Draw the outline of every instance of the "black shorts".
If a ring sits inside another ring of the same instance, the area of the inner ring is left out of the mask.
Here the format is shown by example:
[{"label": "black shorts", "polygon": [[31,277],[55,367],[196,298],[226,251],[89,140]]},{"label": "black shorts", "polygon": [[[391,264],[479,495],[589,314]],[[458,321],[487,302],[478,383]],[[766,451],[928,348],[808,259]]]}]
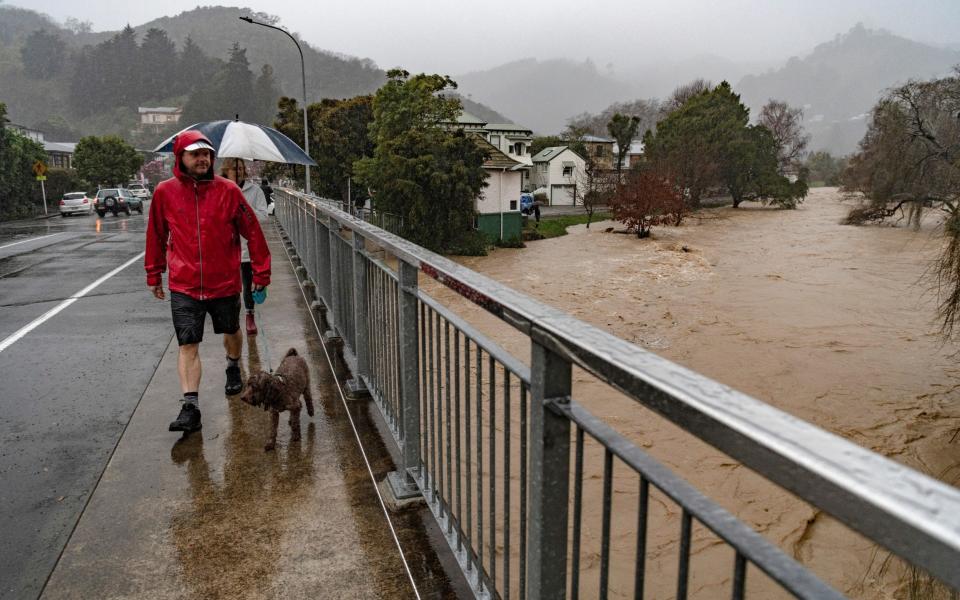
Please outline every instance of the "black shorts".
[{"label": "black shorts", "polygon": [[215,334],[231,334],[239,331],[240,295],[208,300],[198,300],[182,293],[176,292],[171,292],[171,307],[173,322],[179,345],[195,344],[202,341],[206,314],[210,314]]}]

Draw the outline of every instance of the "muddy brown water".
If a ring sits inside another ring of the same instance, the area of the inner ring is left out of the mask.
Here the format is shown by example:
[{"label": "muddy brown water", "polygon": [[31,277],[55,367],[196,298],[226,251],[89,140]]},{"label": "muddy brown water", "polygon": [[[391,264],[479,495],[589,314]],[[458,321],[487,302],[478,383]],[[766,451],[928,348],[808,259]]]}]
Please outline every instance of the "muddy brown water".
[{"label": "muddy brown water", "polygon": [[[640,346],[762,400],[854,442],[956,486],[960,481],[960,374],[953,346],[943,346],[933,317],[936,302],[923,275],[939,250],[938,218],[932,214],[919,232],[902,227],[851,227],[838,224],[851,206],[834,188],[815,188],[797,211],[780,211],[753,205],[705,210],[679,228],[657,228],[649,241],[604,230],[620,225],[609,221],[571,228],[568,236],[529,243],[525,249],[499,249],[486,257],[459,259],[465,265]],[[574,371],[574,397],[598,416],[687,479],[842,592],[856,598],[907,598],[907,571],[869,541],[581,371]],[[674,595],[681,510],[661,494],[652,492],[647,561],[647,597],[668,598]],[[632,597],[635,560],[637,477],[621,467],[614,476],[611,597]],[[690,592],[695,599],[729,596],[733,551],[699,525],[694,527]],[[602,450],[587,446],[585,475],[581,597],[595,597],[598,584]],[[530,346],[523,336],[433,281],[420,284],[528,365]],[[747,597],[786,596],[755,567],[748,571]]]}]

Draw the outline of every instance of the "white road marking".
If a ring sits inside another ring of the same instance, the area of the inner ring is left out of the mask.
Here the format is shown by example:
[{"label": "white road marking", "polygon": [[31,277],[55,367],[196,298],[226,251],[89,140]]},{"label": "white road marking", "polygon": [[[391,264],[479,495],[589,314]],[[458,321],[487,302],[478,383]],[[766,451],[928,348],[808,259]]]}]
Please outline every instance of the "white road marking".
[{"label": "white road marking", "polygon": [[140,253],[122,265],[114,269],[82,289],[19,330],[0,342],[0,353],[26,335],[34,329],[60,312],[127,267],[144,257],[145,252]]},{"label": "white road marking", "polygon": [[66,232],[57,232],[59,233],[50,234],[43,236],[32,238],[27,239],[0,246],[0,250],[13,246],[20,244],[52,237],[57,235],[61,235]]}]

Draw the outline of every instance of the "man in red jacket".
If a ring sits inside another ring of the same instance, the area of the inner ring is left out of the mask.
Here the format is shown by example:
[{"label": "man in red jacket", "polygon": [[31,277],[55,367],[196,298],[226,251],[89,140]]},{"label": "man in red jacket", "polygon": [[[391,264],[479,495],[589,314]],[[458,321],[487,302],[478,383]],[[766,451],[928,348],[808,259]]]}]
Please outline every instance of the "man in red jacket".
[{"label": "man in red jacket", "polygon": [[170,431],[192,432],[201,428],[198,393],[201,376],[201,364],[197,347],[202,339],[206,315],[210,314],[215,333],[222,334],[227,360],[225,393],[229,395],[240,393],[243,385],[239,365],[243,339],[239,327],[241,281],[240,270],[241,236],[248,241],[252,264],[254,291],[263,290],[270,282],[270,253],[256,216],[237,185],[213,173],[214,149],[210,141],[197,131],[186,131],[177,136],[174,145],[174,176],[157,185],[150,208],[146,242],[145,266],[148,286],[156,298],[163,300],[162,274],[169,266],[168,285],[170,290],[173,322],[179,345],[178,370],[183,397],[180,414],[169,426]]}]

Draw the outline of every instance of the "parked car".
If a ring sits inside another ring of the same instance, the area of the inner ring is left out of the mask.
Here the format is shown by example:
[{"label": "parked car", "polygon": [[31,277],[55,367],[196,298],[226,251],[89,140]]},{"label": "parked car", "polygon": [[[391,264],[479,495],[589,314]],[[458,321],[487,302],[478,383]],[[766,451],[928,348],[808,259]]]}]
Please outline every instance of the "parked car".
[{"label": "parked car", "polygon": [[66,217],[72,214],[78,213],[90,215],[93,211],[93,200],[88,196],[86,192],[70,192],[64,194],[59,202],[59,209],[62,217]]},{"label": "parked car", "polygon": [[521,193],[520,200],[520,210],[523,215],[530,215],[533,211],[534,196],[530,193]]},{"label": "parked car", "polygon": [[125,188],[105,188],[98,191],[94,207],[97,213],[100,217],[104,217],[107,212],[111,212],[116,217],[121,211],[130,216],[132,210],[136,210],[139,214],[143,214],[143,200],[133,195],[130,191]]},{"label": "parked car", "polygon": [[131,182],[126,188],[135,196],[143,200],[149,200],[151,197],[151,191],[148,186],[138,182]]}]

